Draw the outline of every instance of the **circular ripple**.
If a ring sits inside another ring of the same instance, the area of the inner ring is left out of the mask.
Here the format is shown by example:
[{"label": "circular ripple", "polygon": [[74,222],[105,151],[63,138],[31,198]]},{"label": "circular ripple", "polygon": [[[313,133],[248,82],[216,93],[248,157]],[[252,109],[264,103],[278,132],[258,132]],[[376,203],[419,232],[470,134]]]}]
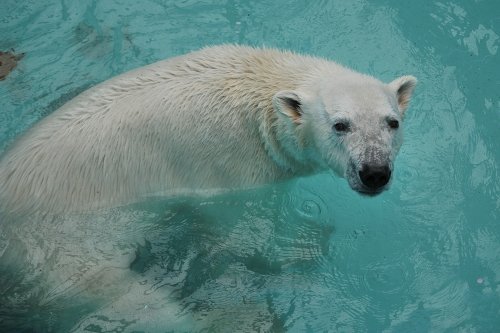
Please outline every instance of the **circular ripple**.
[{"label": "circular ripple", "polygon": [[394,294],[398,293],[406,287],[408,283],[407,280],[408,277],[406,271],[398,264],[392,263],[394,264],[382,264],[371,268],[364,274],[364,278],[367,290],[380,293],[389,294]]},{"label": "circular ripple", "polygon": [[303,201],[301,206],[296,208],[297,213],[301,216],[305,218],[312,219],[316,219],[320,217],[321,213],[321,208],[320,204],[311,199],[307,199]]},{"label": "circular ripple", "polygon": [[328,212],[328,207],[320,195],[313,192],[299,182],[285,195],[282,206],[283,216],[295,219],[312,221],[322,223],[327,223],[331,215]]}]

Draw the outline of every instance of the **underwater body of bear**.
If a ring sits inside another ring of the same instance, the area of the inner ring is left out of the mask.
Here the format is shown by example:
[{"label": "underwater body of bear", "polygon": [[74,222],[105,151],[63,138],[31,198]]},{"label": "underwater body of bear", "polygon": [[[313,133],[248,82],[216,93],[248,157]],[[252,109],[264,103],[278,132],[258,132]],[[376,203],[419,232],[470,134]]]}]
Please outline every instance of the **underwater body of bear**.
[{"label": "underwater body of bear", "polygon": [[32,211],[53,213],[85,211],[129,203],[152,194],[165,193],[183,193],[199,190],[252,187],[330,169],[347,179],[352,189],[367,195],[377,194],[386,189],[390,181],[394,160],[402,142],[401,122],[416,83],[413,76],[402,76],[387,85],[370,76],[358,73],[327,60],[271,49],[224,45],[204,49],[137,69],[108,80],[84,92],[39,122],[11,146],[0,161],[0,210],[9,213]]}]

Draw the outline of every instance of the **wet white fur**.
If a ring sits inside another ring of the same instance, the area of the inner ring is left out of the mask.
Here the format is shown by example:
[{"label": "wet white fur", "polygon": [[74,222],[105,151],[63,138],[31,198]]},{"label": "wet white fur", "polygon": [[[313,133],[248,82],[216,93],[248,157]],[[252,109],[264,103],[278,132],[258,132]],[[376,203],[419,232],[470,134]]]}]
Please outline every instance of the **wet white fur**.
[{"label": "wet white fur", "polygon": [[[370,76],[357,73],[330,61],[277,50],[225,45],[202,50],[137,69],[106,81],[84,92],[38,123],[11,147],[0,161],[0,208],[9,212],[37,210],[46,212],[83,211],[128,203],[154,193],[174,193],[182,189],[195,190],[250,187],[280,181],[330,168],[342,176],[346,175],[349,161],[360,163],[367,146],[375,143],[393,159],[401,143],[401,135],[389,132],[383,118],[390,115],[400,120],[405,107],[404,93],[409,97],[415,83],[414,77],[403,77],[388,86]],[[357,131],[348,136],[340,137],[331,129],[334,122],[340,118],[348,120]],[[282,102],[288,93],[300,99],[301,107],[298,113]],[[410,88],[397,92],[406,83]]]}]

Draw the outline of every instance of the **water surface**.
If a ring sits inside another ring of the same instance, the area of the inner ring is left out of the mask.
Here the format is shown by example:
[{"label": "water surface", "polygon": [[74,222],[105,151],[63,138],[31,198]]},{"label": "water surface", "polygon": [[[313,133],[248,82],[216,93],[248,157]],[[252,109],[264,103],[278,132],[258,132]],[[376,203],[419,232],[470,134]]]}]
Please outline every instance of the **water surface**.
[{"label": "water surface", "polygon": [[162,332],[167,331],[381,332],[495,332],[500,326],[500,93],[499,20],[500,4],[496,1],[445,1],[407,2],[383,0],[266,2],[254,1],[63,1],[3,0],[0,12],[0,50],[26,53],[16,68],[0,85],[0,151],[31,125],[86,88],[130,69],[208,45],[234,43],[284,48],[331,59],[389,82],[398,75],[413,74],[420,81],[405,121],[406,140],[397,161],[392,189],[377,198],[364,198],[352,192],[344,181],[327,173],[261,189],[200,199],[153,200],[143,204],[81,216],[46,221],[26,220],[1,224],[0,326],[11,331],[124,331]]}]

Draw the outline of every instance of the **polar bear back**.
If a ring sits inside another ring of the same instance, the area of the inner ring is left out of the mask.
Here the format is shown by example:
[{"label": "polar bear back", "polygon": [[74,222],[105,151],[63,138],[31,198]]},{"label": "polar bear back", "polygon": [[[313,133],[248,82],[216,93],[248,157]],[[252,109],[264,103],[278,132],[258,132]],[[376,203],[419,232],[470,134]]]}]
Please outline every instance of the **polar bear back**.
[{"label": "polar bear back", "polygon": [[293,170],[283,168],[268,154],[266,145],[273,145],[272,123],[275,116],[272,107],[272,96],[277,90],[294,89],[324,70],[341,71],[340,66],[324,60],[296,55],[288,52],[236,46],[221,46],[206,49],[137,69],[106,81],[84,92],[38,123],[11,147],[0,162],[0,205],[3,210],[12,211],[37,209],[50,212],[69,211],[81,211],[131,202],[150,194],[192,189],[196,190],[253,186],[291,177]]}]

